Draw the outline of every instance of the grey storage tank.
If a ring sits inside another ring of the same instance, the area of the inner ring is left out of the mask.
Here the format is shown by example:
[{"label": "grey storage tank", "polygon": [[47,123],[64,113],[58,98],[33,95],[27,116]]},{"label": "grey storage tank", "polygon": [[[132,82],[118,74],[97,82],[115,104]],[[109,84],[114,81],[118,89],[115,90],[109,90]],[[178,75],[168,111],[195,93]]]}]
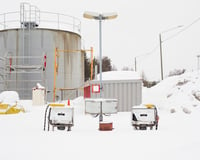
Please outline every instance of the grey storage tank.
[{"label": "grey storage tank", "polygon": [[[63,95],[65,99],[70,99],[76,96],[76,90],[82,86],[84,82],[84,56],[81,51],[80,20],[72,16],[55,13],[40,11],[37,7],[27,3],[21,3],[20,7],[20,11],[0,14],[0,92],[4,90],[14,90],[18,92],[21,99],[32,99],[32,88],[36,86],[36,83],[39,83],[45,87],[47,91],[47,100],[52,102],[54,95],[54,89],[56,86],[55,98],[59,98],[61,94],[58,90],[59,88],[70,89]],[[56,75],[55,71],[56,68]]]}]

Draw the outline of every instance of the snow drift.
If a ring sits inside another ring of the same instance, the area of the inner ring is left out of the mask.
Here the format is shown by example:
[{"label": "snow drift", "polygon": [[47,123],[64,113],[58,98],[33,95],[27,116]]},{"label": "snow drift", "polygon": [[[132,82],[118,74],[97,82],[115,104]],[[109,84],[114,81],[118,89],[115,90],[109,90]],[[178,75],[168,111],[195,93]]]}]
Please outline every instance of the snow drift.
[{"label": "snow drift", "polygon": [[[166,109],[173,113],[181,110],[186,113],[190,114],[195,107],[200,107],[200,73],[198,72],[188,72],[178,76],[169,77],[165,79],[161,82],[155,86],[149,89],[143,88],[144,94],[143,101],[155,103],[160,109]],[[148,97],[146,96],[144,95],[148,95]]]}]

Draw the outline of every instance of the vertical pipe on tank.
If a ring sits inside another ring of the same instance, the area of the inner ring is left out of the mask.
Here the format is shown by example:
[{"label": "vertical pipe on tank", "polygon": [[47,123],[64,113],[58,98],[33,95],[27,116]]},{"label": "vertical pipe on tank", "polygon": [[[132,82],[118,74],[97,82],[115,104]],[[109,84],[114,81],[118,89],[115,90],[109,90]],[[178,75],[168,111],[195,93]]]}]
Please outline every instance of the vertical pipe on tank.
[{"label": "vertical pipe on tank", "polygon": [[[29,41],[28,52],[28,56],[30,56],[30,47],[31,33],[31,22],[32,18],[31,20],[31,15],[32,13],[31,12],[32,8],[31,10],[31,5],[29,5],[29,23],[28,21],[29,25],[29,35],[28,33],[29,37]],[[29,59],[28,57],[27,63],[29,63]]]},{"label": "vertical pipe on tank", "polygon": [[56,90],[56,70],[57,64],[56,60],[57,54],[57,48],[55,48],[54,59],[54,80],[53,93],[53,102],[55,102]]},{"label": "vertical pipe on tank", "polygon": [[[22,3],[20,9],[20,20],[22,32],[22,56],[24,56],[24,35],[25,37],[24,30],[24,20],[25,22],[24,18],[25,16],[24,3]],[[24,60],[23,58],[23,62],[24,64]]]}]

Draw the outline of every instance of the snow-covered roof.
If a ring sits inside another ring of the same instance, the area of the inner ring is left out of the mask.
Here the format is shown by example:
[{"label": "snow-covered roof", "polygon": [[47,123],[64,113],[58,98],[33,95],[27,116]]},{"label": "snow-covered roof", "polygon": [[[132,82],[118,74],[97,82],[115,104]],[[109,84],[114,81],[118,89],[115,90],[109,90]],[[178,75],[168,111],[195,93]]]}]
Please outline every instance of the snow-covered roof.
[{"label": "snow-covered roof", "polygon": [[[133,71],[110,71],[106,72],[102,72],[102,80],[137,80],[141,79],[141,78],[137,72]],[[100,78],[100,74],[97,75],[97,80],[101,79]]]}]

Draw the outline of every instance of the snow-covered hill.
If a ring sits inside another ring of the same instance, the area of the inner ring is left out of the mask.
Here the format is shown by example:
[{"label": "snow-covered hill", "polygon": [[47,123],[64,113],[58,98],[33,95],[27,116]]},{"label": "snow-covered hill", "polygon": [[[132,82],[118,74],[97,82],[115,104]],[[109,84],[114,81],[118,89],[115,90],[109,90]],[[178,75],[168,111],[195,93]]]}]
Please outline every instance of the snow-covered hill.
[{"label": "snow-covered hill", "polygon": [[171,112],[176,112],[183,111],[186,113],[190,113],[194,110],[198,108],[200,108],[200,72],[194,71],[196,72],[188,72],[178,76],[174,76],[166,78],[155,86],[151,88],[143,88],[143,102],[146,103],[153,103],[155,104],[161,109],[169,110]]}]

